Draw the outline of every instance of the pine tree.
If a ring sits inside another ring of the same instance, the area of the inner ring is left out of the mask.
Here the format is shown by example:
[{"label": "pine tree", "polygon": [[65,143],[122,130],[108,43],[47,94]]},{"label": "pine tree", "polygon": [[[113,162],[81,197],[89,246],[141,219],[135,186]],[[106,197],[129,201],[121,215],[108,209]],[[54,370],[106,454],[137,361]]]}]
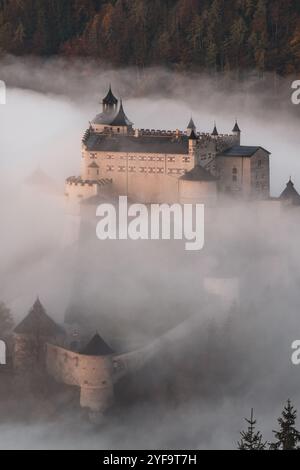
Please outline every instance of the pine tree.
[{"label": "pine tree", "polygon": [[263,441],[262,434],[258,431],[256,431],[256,426],[257,422],[254,418],[254,413],[252,408],[251,415],[250,419],[244,419],[248,423],[248,427],[247,431],[243,431],[240,433],[242,438],[238,445],[238,449],[242,451],[261,451],[266,450],[267,443]]},{"label": "pine tree", "polygon": [[274,431],[276,442],[270,445],[271,450],[282,450],[286,451],[295,450],[299,450],[298,445],[300,441],[300,433],[295,427],[297,416],[297,411],[292,405],[290,400],[288,400],[287,404],[284,408],[282,415],[278,420],[279,425],[280,427],[279,431]]}]

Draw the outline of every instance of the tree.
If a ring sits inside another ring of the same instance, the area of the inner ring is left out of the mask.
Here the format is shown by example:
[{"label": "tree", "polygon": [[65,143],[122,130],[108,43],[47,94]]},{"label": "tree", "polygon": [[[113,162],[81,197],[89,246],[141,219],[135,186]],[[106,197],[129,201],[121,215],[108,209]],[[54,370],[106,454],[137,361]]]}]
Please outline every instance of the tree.
[{"label": "tree", "polygon": [[268,39],[267,16],[267,5],[266,0],[258,0],[256,12],[255,12],[252,24],[252,33],[250,37],[249,44],[250,47],[253,47],[254,53],[255,66],[259,72],[263,75],[265,71],[266,67],[266,56],[268,48]]},{"label": "tree", "polygon": [[12,315],[10,309],[2,302],[0,302],[0,335],[1,339],[5,338],[12,330],[14,326],[14,323]]},{"label": "tree", "polygon": [[300,441],[300,433],[295,427],[297,416],[297,411],[292,405],[290,400],[288,400],[286,405],[283,410],[282,415],[278,420],[279,425],[280,427],[279,431],[273,431],[276,439],[275,443],[271,444],[271,450],[282,450],[286,451],[295,450],[299,450],[298,444]]},{"label": "tree", "polygon": [[247,431],[243,431],[240,433],[242,438],[238,445],[238,449],[244,451],[262,451],[266,449],[267,442],[263,442],[262,434],[258,431],[256,431],[256,426],[257,422],[254,418],[254,413],[252,408],[251,415],[250,419],[244,419],[248,423],[248,427]]}]

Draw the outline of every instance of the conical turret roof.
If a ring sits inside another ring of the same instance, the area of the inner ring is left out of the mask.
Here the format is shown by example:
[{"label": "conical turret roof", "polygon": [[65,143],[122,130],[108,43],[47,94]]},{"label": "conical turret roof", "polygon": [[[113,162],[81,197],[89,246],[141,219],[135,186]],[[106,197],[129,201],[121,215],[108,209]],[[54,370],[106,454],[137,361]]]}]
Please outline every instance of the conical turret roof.
[{"label": "conical turret roof", "polygon": [[119,127],[126,126],[132,126],[133,124],[127,117],[124,111],[122,100],[120,102],[120,107],[118,112],[110,124],[110,125],[115,126],[121,126]]},{"label": "conical turret roof", "polygon": [[287,184],[285,189],[282,193],[279,198],[281,200],[290,200],[295,204],[300,204],[300,196],[296,189],[295,188],[291,178]]},{"label": "conical turret roof", "polygon": [[105,356],[114,354],[114,352],[105,342],[98,333],[97,333],[80,353],[80,354],[84,355],[93,356]]},{"label": "conical turret roof", "polygon": [[103,103],[104,105],[113,106],[118,104],[118,100],[114,95],[112,92],[111,86],[110,84],[109,90],[106,96],[103,100]]},{"label": "conical turret roof", "polygon": [[232,131],[233,132],[240,133],[241,131],[238,124],[237,120],[236,119],[235,125]]},{"label": "conical turret roof", "polygon": [[214,127],[213,131],[211,135],[214,136],[218,136],[219,134],[216,126],[216,122],[214,125]]},{"label": "conical turret roof", "polygon": [[62,333],[64,331],[47,315],[46,311],[38,298],[37,299],[33,306],[27,315],[15,329],[15,333],[19,334],[39,336],[48,337],[53,337]]},{"label": "conical turret roof", "polygon": [[191,118],[187,127],[187,129],[192,130],[194,130],[195,132],[196,128],[196,127],[192,117]]}]

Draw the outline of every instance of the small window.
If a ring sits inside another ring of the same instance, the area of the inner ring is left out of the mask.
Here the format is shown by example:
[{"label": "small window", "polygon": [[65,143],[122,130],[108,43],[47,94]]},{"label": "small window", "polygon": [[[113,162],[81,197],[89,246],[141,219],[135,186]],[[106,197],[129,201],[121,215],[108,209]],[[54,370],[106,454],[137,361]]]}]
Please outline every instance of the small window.
[{"label": "small window", "polygon": [[233,175],[237,175],[238,171],[237,168],[233,168],[232,173]]},{"label": "small window", "polygon": [[262,166],[262,160],[258,160],[258,168],[261,168]]}]

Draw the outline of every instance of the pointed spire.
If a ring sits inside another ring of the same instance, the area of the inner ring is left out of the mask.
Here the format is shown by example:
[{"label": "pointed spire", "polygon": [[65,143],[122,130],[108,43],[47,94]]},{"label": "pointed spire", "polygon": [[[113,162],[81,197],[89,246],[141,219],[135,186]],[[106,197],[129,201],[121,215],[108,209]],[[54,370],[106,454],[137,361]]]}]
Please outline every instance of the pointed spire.
[{"label": "pointed spire", "polygon": [[196,140],[198,139],[197,135],[196,135],[194,130],[192,128],[192,130],[189,136],[189,140]]},{"label": "pointed spire", "polygon": [[219,134],[217,129],[216,122],[214,124],[214,128],[212,133],[211,135],[215,137],[217,137]]},{"label": "pointed spire", "polygon": [[48,316],[45,309],[40,300],[38,296],[35,302],[28,314],[15,329],[15,333],[21,334],[34,335],[38,335],[46,337],[50,337],[55,336],[62,333],[62,329]]},{"label": "pointed spire", "polygon": [[281,200],[289,200],[293,202],[294,204],[299,205],[300,203],[300,196],[296,189],[295,190],[294,184],[291,177],[290,178],[287,184],[286,183],[286,187],[284,190],[281,194],[279,198]]},{"label": "pointed spire", "polygon": [[133,125],[133,124],[128,118],[125,113],[122,100],[120,100],[120,107],[118,112],[113,120],[110,125],[113,126],[118,126],[122,127],[124,126],[129,127]]},{"label": "pointed spire", "polygon": [[241,131],[239,127],[237,119],[236,119],[234,128],[233,128],[232,132],[237,133],[241,133]]},{"label": "pointed spire", "polygon": [[107,94],[103,100],[103,105],[110,106],[116,106],[118,104],[118,100],[117,99],[112,92],[112,89],[110,84],[109,89],[109,90]]},{"label": "pointed spire", "polygon": [[188,130],[194,130],[195,132],[196,128],[192,115],[191,118],[187,127]]},{"label": "pointed spire", "polygon": [[114,352],[105,342],[97,332],[88,344],[88,345],[79,353],[83,355],[94,356],[106,356],[114,354]]}]

